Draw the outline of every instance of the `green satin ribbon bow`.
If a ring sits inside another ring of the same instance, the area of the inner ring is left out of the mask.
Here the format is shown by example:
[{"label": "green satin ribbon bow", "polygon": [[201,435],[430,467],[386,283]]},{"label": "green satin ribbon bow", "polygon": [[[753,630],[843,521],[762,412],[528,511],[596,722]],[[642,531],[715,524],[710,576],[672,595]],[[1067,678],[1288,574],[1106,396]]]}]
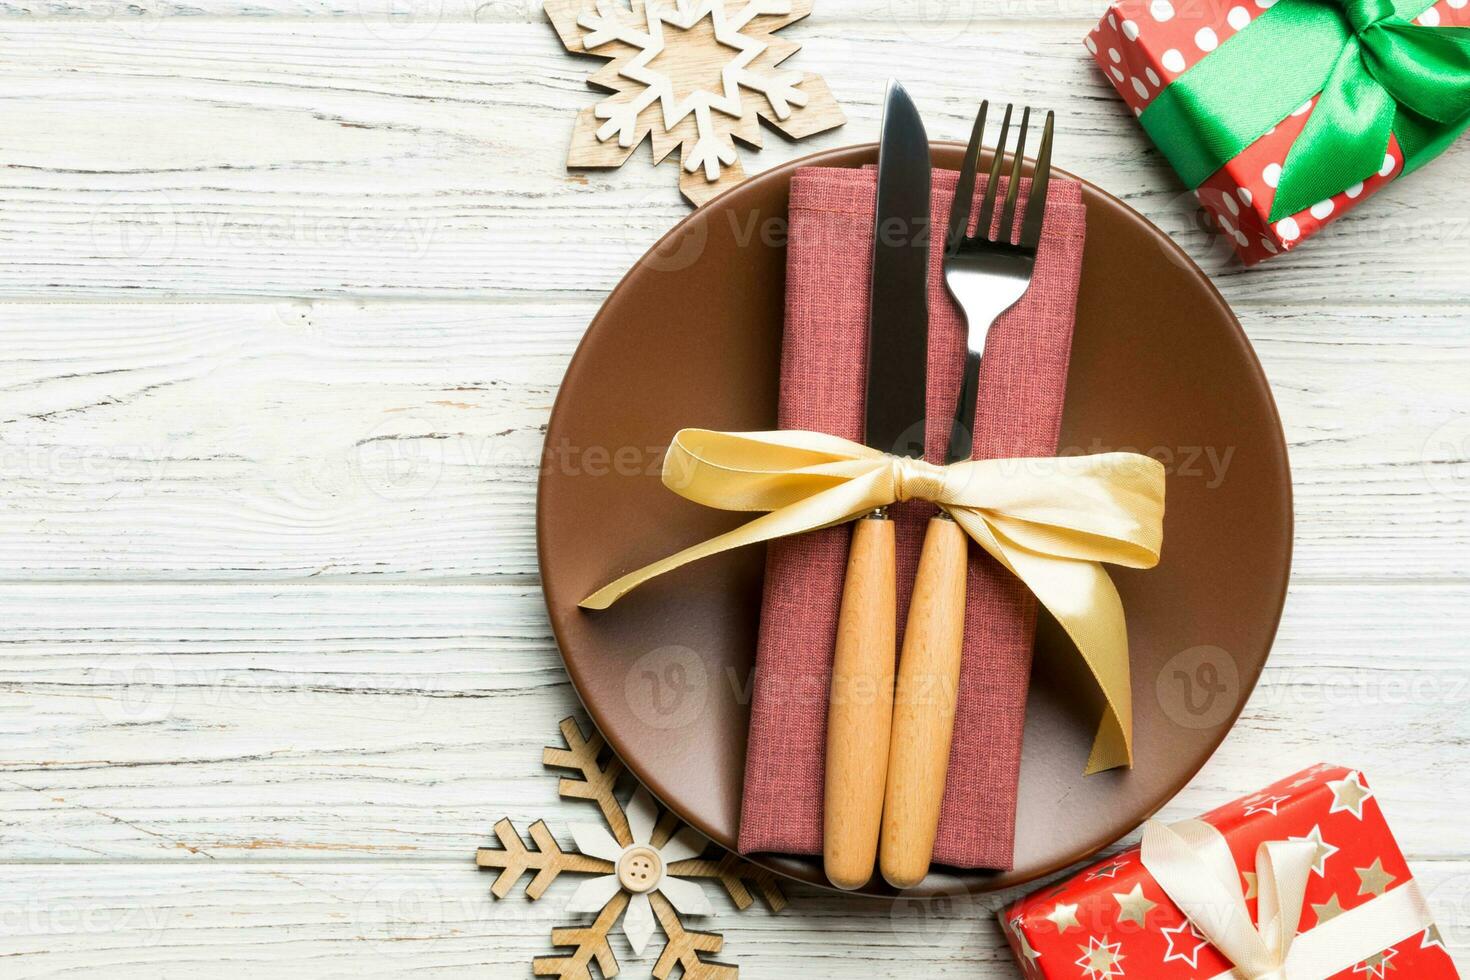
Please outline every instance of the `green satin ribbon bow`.
[{"label": "green satin ribbon bow", "polygon": [[1285,162],[1270,217],[1273,222],[1311,207],[1380,171],[1392,134],[1405,152],[1405,174],[1441,153],[1470,123],[1470,28],[1432,28],[1410,22],[1433,4],[1429,0],[1319,0],[1282,0],[1164,89],[1139,120],[1188,185],[1196,187],[1319,92],[1321,97]]}]

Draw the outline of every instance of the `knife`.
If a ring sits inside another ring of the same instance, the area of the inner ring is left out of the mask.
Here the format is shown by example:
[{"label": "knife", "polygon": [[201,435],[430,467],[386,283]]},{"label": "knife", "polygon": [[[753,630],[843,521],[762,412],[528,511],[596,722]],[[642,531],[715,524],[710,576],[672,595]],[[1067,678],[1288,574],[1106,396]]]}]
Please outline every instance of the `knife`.
[{"label": "knife", "polygon": [[[837,629],[829,704],[824,809],[824,866],[834,886],[849,890],[863,886],[874,875],[889,760],[896,655],[895,530],[885,511],[877,511],[854,522]],[[923,455],[928,345],[928,291],[931,165],[926,130],[911,99],[898,81],[890,81],[885,98],[878,167],[870,303],[864,440],[872,449],[916,458]]]}]

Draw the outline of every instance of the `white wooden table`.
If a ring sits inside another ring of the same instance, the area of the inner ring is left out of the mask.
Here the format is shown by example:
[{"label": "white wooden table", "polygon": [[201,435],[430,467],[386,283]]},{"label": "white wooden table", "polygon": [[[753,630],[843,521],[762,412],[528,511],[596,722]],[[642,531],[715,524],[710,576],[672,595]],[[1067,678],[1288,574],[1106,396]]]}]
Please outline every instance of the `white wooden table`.
[{"label": "white wooden table", "polygon": [[[540,750],[576,705],[542,614],[532,534],[536,461],[562,370],[591,316],[629,262],[682,214],[670,168],[652,169],[643,152],[618,173],[566,174],[562,162],[574,112],[589,103],[586,62],[566,55],[530,0],[10,0],[0,10],[0,676],[0,975],[213,976],[528,975],[571,884],[534,906],[519,896],[494,904],[471,856],[497,818],[587,818],[540,768]],[[1058,162],[1118,194],[1184,242],[1235,306],[1272,379],[1293,452],[1299,526],[1293,589],[1273,658],[1237,729],[1168,815],[1194,814],[1320,759],[1362,767],[1371,777],[1462,966],[1470,969],[1470,668],[1465,642],[1470,612],[1470,144],[1388,190],[1296,254],[1247,273],[1193,225],[1194,207],[1080,48],[1099,0],[828,0],[788,34],[806,43],[795,63],[823,73],[850,115],[848,127],[794,147],[775,137],[746,163],[753,172],[810,150],[874,138],[882,81],[904,77],[937,137],[962,138],[981,95],[1059,108]],[[1014,976],[986,899],[894,910],[793,888],[789,911],[737,914],[718,897],[727,955],[753,977]]]}]

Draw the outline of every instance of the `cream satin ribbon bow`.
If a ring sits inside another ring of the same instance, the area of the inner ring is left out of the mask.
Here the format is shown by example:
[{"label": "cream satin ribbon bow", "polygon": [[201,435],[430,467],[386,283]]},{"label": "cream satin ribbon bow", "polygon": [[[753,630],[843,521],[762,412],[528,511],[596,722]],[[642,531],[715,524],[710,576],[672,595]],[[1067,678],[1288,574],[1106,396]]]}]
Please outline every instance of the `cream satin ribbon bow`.
[{"label": "cream satin ribbon bow", "polygon": [[1225,837],[1214,826],[1196,819],[1168,825],[1151,821],[1144,829],[1141,858],[1147,871],[1196,928],[1235,968],[1216,975],[1210,980],[1326,980],[1428,928],[1433,921],[1424,898],[1413,880],[1298,935],[1306,889],[1317,859],[1317,845],[1310,841],[1270,841],[1260,844],[1256,857],[1258,911],[1257,924],[1250,920],[1239,873]]},{"label": "cream satin ribbon bow", "polygon": [[884,453],[841,438],[808,431],[730,433],[688,428],[677,433],[664,460],[663,484],[689,500],[719,509],[768,513],[740,527],[623,576],[581,601],[584,608],[603,609],[643,582],[695,560],[735,548],[840,524],[899,501],[927,499],[945,511],[986,551],[1024,582],[1069,634],[1104,694],[1106,706],[1086,769],[1090,773],[1132,764],[1132,718],[1127,636],[1121,599],[1100,562],[1150,569],[1159,561],[1164,503],[1164,468],[1150,457],[1125,452],[1071,457],[966,461],[945,467]]}]

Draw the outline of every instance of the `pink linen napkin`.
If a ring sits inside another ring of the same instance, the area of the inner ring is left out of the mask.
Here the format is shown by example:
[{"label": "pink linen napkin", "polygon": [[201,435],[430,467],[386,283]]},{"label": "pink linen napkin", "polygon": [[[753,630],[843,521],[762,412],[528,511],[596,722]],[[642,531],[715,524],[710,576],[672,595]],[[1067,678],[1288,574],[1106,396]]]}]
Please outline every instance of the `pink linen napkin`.
[{"label": "pink linen napkin", "polygon": [[[845,525],[769,544],[738,848],[741,852],[821,853],[823,792],[828,683],[850,531]],[[870,275],[876,181],[873,169],[805,168],[792,179],[779,425],[862,440]],[[1035,598],[980,548],[972,547],[959,706],[934,860],[955,867],[1009,869],[1012,862],[1017,782],[1036,613]],[[974,446],[976,458],[1055,455],[1063,403],[1087,217],[1077,182],[1052,180],[1033,285],[1023,300],[993,325],[983,357]],[[931,461],[942,462],[964,359],[965,335],[961,314],[943,286],[940,245],[958,177],[954,171],[936,171],[933,176],[929,360],[927,444]],[[910,502],[889,509],[897,525],[900,641],[930,503]]]}]

